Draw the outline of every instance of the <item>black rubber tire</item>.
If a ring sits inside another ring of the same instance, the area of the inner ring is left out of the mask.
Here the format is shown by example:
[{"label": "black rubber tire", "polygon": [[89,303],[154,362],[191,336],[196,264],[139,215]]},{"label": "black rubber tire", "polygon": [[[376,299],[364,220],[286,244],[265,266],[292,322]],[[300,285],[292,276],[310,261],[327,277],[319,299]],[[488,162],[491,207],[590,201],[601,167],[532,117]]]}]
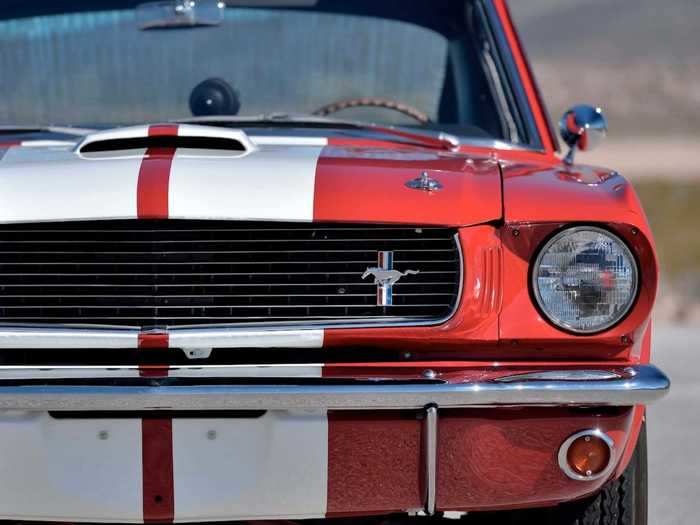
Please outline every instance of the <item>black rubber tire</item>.
[{"label": "black rubber tire", "polygon": [[586,499],[545,509],[536,509],[503,513],[494,513],[474,514],[467,516],[467,523],[475,525],[481,523],[559,525],[647,525],[647,508],[648,483],[647,456],[646,423],[643,423],[633,457],[625,471],[618,479],[609,483],[597,494]]}]

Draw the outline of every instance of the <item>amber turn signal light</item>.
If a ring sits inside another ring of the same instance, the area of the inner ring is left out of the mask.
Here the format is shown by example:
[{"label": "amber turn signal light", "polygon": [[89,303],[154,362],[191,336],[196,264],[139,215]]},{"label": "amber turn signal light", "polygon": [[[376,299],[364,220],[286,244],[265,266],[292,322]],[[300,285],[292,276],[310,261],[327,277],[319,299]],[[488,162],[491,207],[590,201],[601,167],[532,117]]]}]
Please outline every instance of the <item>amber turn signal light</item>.
[{"label": "amber turn signal light", "polygon": [[559,452],[559,465],[563,472],[572,479],[584,481],[598,479],[610,473],[613,465],[613,457],[614,443],[610,437],[598,430],[586,430],[570,436],[562,445]]}]

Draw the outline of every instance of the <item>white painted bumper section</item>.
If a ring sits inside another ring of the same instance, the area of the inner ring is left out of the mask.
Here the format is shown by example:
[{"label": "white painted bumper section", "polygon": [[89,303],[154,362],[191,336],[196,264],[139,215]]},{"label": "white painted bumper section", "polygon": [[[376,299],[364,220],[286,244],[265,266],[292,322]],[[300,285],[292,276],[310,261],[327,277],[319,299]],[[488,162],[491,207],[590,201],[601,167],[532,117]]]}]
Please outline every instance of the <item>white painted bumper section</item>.
[{"label": "white painted bumper section", "polygon": [[[259,329],[255,330],[238,328],[226,329],[195,328],[193,329],[173,329],[167,332],[170,348],[195,349],[236,348],[322,348],[324,339],[324,329],[297,330]],[[0,348],[23,349],[57,349],[126,348],[138,348],[140,330],[116,330],[32,328],[0,328]]]},{"label": "white painted bumper section", "polygon": [[239,330],[217,329],[182,329],[169,331],[169,337],[170,347],[188,349],[235,348],[321,348],[323,344],[324,330]]},{"label": "white painted bumper section", "polygon": [[173,462],[175,497],[175,521],[208,521],[274,518],[322,518],[326,512],[328,424],[325,412],[307,413],[295,413],[283,411],[272,411],[257,419],[215,419],[207,420],[173,419]]},{"label": "white painted bumper section", "polygon": [[91,330],[71,329],[7,328],[0,330],[0,349],[54,349],[58,350],[67,349],[106,348],[138,348],[138,330]]},{"label": "white painted bumper section", "polygon": [[0,519],[124,522],[143,522],[143,511],[141,457],[141,420],[55,420],[45,413],[3,413],[0,418]]},{"label": "white painted bumper section", "polygon": [[[271,411],[261,417],[249,419],[174,419],[172,423],[174,510],[174,522],[211,521],[274,518],[302,518],[323,517],[326,511],[328,426],[325,411],[305,412]],[[54,419],[45,413],[3,413],[0,418],[0,519],[144,523],[141,419]]]}]

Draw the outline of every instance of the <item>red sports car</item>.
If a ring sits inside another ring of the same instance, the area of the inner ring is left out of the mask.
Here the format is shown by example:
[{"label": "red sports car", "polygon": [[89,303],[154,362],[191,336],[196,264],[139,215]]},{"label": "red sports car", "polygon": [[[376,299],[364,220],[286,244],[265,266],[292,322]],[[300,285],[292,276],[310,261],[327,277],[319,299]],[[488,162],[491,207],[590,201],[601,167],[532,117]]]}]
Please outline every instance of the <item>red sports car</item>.
[{"label": "red sports car", "polygon": [[575,164],[574,153],[594,147],[608,131],[603,113],[592,106],[575,106],[559,124],[566,151],[561,151],[504,0],[164,0],[139,4],[133,0],[5,0],[0,11],[0,485],[0,518],[15,521],[134,523],[241,521],[388,524],[455,519],[467,522],[646,525],[645,405],[666,394],[670,380],[650,362],[651,316],[659,274],[651,232],[632,186],[612,169]]}]

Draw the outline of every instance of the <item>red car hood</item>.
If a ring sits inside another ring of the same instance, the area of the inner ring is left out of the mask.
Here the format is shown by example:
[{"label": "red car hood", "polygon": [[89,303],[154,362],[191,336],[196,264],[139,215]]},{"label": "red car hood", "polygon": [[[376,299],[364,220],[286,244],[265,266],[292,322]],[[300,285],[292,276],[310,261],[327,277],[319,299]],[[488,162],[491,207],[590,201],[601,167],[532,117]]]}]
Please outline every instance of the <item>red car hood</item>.
[{"label": "red car hood", "polygon": [[[248,136],[241,131],[190,125],[172,126],[141,126],[91,134],[80,145],[31,142],[0,146],[0,222],[13,222],[132,218],[178,218],[278,221],[334,221],[450,225],[473,225],[503,218],[500,172],[497,163],[485,157],[474,157],[418,146],[402,146],[324,138]],[[244,144],[241,150],[212,149],[172,146],[163,142],[163,136],[225,138]],[[435,192],[409,188],[407,183],[425,173],[443,187]],[[138,139],[137,148],[100,150],[99,144],[122,139]]]}]

